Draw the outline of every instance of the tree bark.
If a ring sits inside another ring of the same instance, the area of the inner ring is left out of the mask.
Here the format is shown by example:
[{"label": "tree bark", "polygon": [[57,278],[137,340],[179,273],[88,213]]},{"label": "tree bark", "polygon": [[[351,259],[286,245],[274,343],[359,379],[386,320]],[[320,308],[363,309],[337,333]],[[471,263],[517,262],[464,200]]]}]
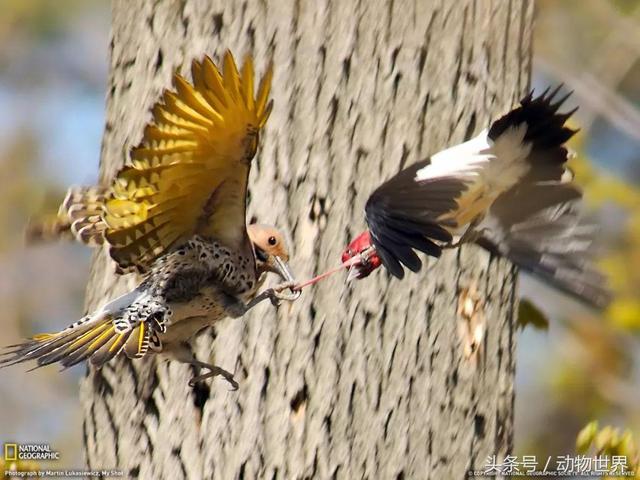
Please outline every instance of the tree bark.
[{"label": "tree bark", "polygon": [[[87,464],[92,468],[120,468],[131,478],[155,479],[306,478],[465,478],[469,469],[482,469],[488,455],[504,456],[512,451],[515,356],[516,269],[473,246],[445,254],[436,264],[398,282],[381,271],[348,287],[340,274],[309,290],[295,303],[276,310],[267,304],[239,320],[227,320],[195,341],[196,354],[235,372],[241,388],[233,393],[219,378],[194,391],[186,385],[193,372],[174,362],[117,360],[100,371],[89,371],[81,386]],[[510,108],[525,91],[529,82],[533,1],[521,1],[289,0],[266,1],[114,0],[110,72],[101,166],[102,180],[107,181],[124,161],[127,149],[139,141],[151,107],[177,67],[186,73],[192,59],[209,53],[217,62],[227,47],[238,57],[252,51],[260,73],[272,58],[275,74],[272,96],[276,103],[252,171],[250,213],[264,223],[273,223],[291,234],[292,266],[301,279],[337,264],[343,246],[364,228],[363,205],[374,187],[403,167],[485,128],[492,117]],[[86,305],[91,309],[133,285],[135,277],[115,278],[113,264],[102,251],[95,256]],[[458,310],[459,295],[475,287],[483,304],[471,327]],[[480,345],[475,354],[467,352],[470,327]]]}]

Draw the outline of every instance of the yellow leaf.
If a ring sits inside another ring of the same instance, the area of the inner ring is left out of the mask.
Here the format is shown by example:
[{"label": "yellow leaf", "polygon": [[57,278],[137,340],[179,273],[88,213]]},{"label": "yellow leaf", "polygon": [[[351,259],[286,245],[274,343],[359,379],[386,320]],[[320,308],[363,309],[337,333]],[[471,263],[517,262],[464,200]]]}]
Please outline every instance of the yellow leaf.
[{"label": "yellow leaf", "polygon": [[592,443],[594,439],[598,429],[598,422],[594,420],[587,424],[579,433],[577,437],[576,444],[576,449],[579,454],[585,454],[588,450]]},{"label": "yellow leaf", "polygon": [[640,330],[640,301],[632,298],[627,298],[625,299],[616,299],[610,306],[607,311],[607,317],[611,320],[613,324],[627,330]]},{"label": "yellow leaf", "polygon": [[618,449],[620,454],[626,457],[631,460],[637,456],[636,448],[634,440],[630,430],[625,430],[620,440],[619,447]]},{"label": "yellow leaf", "polygon": [[610,447],[613,440],[616,435],[614,429],[610,426],[606,426],[596,434],[594,441],[594,445],[598,453],[603,452]]}]

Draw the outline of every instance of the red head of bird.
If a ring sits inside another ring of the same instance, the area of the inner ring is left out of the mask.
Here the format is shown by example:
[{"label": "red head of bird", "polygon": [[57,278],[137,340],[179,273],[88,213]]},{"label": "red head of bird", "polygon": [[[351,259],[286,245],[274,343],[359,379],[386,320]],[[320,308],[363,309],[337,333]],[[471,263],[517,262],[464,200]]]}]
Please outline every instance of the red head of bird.
[{"label": "red head of bird", "polygon": [[370,232],[367,230],[352,240],[342,254],[342,261],[346,262],[354,258],[354,262],[349,265],[349,274],[348,281],[354,278],[361,279],[366,277],[381,265],[381,261],[375,250],[375,248],[372,244],[371,239]]}]

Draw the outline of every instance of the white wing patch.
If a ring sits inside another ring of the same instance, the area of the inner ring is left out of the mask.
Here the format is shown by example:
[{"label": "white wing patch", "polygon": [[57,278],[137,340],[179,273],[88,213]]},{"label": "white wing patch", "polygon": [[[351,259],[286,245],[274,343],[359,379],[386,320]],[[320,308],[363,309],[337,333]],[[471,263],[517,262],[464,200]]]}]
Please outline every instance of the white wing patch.
[{"label": "white wing patch", "polygon": [[431,158],[430,164],[421,169],[416,172],[415,180],[420,181],[431,180],[444,177],[467,177],[471,180],[473,177],[478,175],[483,166],[491,160],[492,156],[490,149],[489,140],[487,134],[489,130],[483,130],[479,135],[466,142],[457,145],[434,154]]},{"label": "white wing patch", "polygon": [[480,134],[468,141],[434,154],[431,158],[431,163],[416,172],[415,181],[431,180],[444,177],[454,177],[462,179],[481,187],[493,196],[497,196],[514,186],[528,171],[530,166],[526,160],[531,150],[531,144],[523,142],[527,127],[525,123],[507,129],[494,143],[488,136],[488,130],[483,130]]}]

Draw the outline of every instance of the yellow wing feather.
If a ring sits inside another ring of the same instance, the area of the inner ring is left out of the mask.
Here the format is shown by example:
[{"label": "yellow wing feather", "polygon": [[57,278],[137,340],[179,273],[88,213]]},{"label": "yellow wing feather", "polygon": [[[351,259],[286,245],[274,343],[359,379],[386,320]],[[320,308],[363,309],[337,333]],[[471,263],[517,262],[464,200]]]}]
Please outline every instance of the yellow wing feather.
[{"label": "yellow wing feather", "polygon": [[192,84],[178,74],[174,76],[174,91],[165,92],[160,103],[152,109],[153,121],[146,127],[140,145],[132,150],[130,164],[119,170],[104,208],[105,238],[111,246],[111,254],[123,270],[133,266],[142,269],[177,243],[186,240],[195,234],[211,235],[233,247],[241,248],[246,242],[245,210],[247,182],[251,161],[256,152],[259,132],[269,116],[271,105],[268,101],[272,75],[270,67],[262,79],[254,97],[254,69],[252,59],[246,58],[240,73],[232,56],[228,51],[224,58],[222,75],[210,57],[192,63]]},{"label": "yellow wing feather", "polygon": [[242,69],[242,91],[243,99],[249,110],[254,110],[255,106],[254,95],[254,87],[253,80],[254,74],[253,63],[249,57],[245,62]]}]

